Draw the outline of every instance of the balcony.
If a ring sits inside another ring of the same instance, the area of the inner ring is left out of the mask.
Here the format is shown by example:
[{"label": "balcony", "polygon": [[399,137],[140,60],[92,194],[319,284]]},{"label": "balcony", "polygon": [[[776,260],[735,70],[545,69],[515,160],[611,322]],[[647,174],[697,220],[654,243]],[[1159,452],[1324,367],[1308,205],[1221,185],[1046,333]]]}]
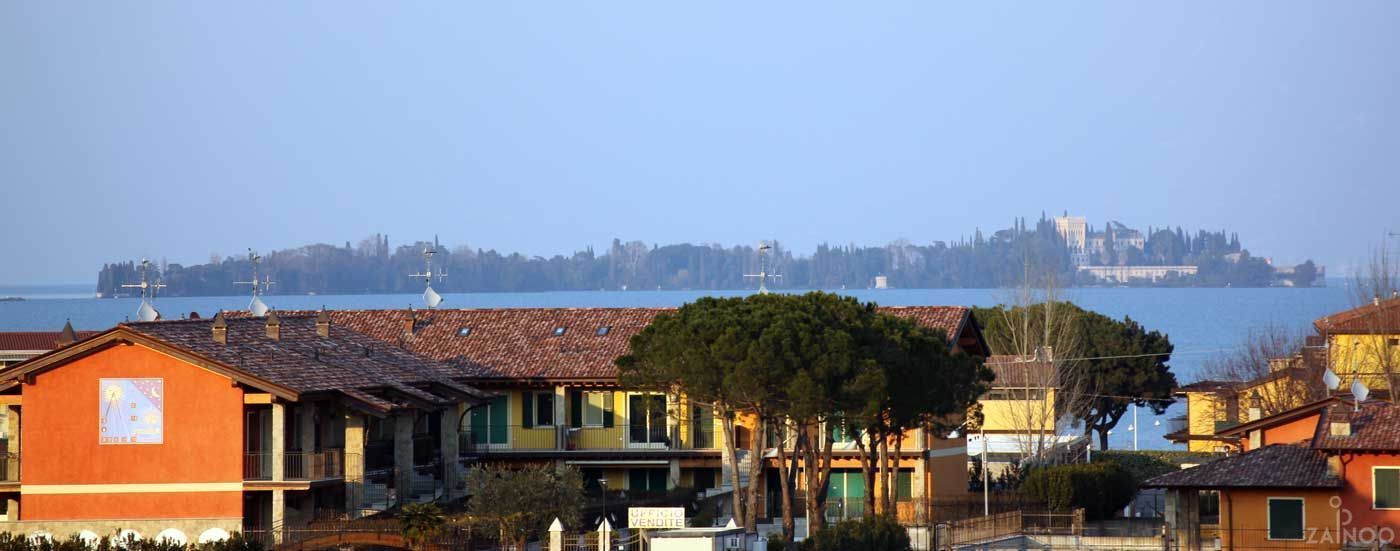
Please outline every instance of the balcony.
[{"label": "balcony", "polygon": [[[311,482],[344,478],[345,469],[345,455],[342,449],[329,449],[318,452],[287,452],[283,454],[284,481],[307,481]],[[264,452],[247,452],[244,459],[244,481],[273,481],[273,454]]]},{"label": "balcony", "polygon": [[611,427],[590,426],[580,427],[525,427],[518,425],[497,425],[470,428],[459,433],[459,450],[461,456],[497,453],[627,450],[717,450],[716,432],[712,426],[659,426],[647,424],[619,424]]}]

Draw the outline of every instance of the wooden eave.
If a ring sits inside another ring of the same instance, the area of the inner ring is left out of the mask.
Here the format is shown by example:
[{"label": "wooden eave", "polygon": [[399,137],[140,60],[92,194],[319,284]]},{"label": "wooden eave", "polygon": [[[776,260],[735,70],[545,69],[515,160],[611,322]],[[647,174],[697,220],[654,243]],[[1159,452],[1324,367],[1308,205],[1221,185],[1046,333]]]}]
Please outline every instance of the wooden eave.
[{"label": "wooden eave", "polygon": [[7,389],[22,383],[29,383],[38,375],[72,361],[117,345],[137,344],[231,379],[236,383],[262,390],[287,401],[298,401],[298,391],[254,375],[244,370],[204,356],[132,329],[119,325],[82,341],[51,351],[14,365],[0,372],[0,390]]}]

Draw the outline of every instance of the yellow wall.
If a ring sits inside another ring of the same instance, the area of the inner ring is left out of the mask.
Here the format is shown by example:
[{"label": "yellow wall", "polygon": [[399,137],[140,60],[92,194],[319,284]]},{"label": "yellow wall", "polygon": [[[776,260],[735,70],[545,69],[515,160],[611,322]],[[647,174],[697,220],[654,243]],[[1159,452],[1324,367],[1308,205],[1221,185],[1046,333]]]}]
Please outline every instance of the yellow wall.
[{"label": "yellow wall", "polygon": [[[555,427],[541,428],[524,428],[521,424],[525,392],[542,392],[537,388],[525,389],[512,389],[500,391],[508,397],[508,424],[510,428],[510,448],[515,449],[552,449],[556,447],[557,431],[568,429],[571,406],[568,402],[568,392],[564,393],[564,403],[562,417],[556,414]],[[571,432],[576,436],[571,440],[578,449],[621,449],[627,447],[626,430],[630,414],[628,392],[614,390],[613,395],[613,427],[585,426]],[[680,440],[679,445],[682,449],[693,449],[691,414],[688,400],[683,397],[678,401],[672,400],[668,405],[669,425],[677,426]],[[722,422],[716,417],[712,423],[713,440],[710,449],[718,449],[723,446]]]},{"label": "yellow wall", "polygon": [[[1187,392],[1187,398],[1189,434],[1193,436],[1211,436],[1215,434],[1217,423],[1227,421],[1238,422],[1238,417],[1228,400],[1213,392]],[[1189,440],[1188,449],[1194,452],[1213,452],[1221,444],[1215,441],[1205,440]]]},{"label": "yellow wall", "polygon": [[[1055,389],[1047,389],[1043,400],[1028,401],[1024,399],[1000,400],[987,399],[986,396],[979,400],[984,418],[983,427],[986,431],[1026,432],[1032,430],[1054,432],[1056,419],[1055,404]],[[1007,389],[1014,397],[1017,389]]]},{"label": "yellow wall", "polygon": [[1400,338],[1400,335],[1329,335],[1330,356],[1330,367],[1341,377],[1344,386],[1349,386],[1355,374],[1372,390],[1389,388],[1389,382],[1384,374],[1387,370],[1393,373],[1400,373],[1400,346],[1389,346],[1389,339]]}]

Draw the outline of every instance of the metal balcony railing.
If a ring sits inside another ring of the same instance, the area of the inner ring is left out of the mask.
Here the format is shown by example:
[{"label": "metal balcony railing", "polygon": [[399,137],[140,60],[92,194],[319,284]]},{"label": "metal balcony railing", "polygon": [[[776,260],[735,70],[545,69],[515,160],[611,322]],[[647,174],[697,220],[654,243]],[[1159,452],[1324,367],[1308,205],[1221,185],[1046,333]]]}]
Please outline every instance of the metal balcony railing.
[{"label": "metal balcony railing", "polygon": [[284,478],[288,480],[307,480],[316,481],[343,478],[345,472],[344,451],[340,449],[328,449],[318,452],[289,452],[285,454],[285,460],[284,464],[285,474]]},{"label": "metal balcony railing", "polygon": [[[342,449],[329,449],[318,452],[287,452],[283,454],[283,480],[300,481],[317,481],[343,478],[345,471],[345,455]],[[269,481],[274,479],[273,454],[268,452],[246,452],[244,458],[244,480]]]}]

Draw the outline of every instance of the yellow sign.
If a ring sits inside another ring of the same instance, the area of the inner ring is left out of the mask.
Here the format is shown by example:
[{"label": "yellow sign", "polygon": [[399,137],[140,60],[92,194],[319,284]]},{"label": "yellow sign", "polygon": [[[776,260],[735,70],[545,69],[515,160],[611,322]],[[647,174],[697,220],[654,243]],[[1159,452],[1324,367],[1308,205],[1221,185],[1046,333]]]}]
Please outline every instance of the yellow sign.
[{"label": "yellow sign", "polygon": [[628,528],[657,529],[686,528],[685,511],[683,507],[630,507],[628,511]]}]

